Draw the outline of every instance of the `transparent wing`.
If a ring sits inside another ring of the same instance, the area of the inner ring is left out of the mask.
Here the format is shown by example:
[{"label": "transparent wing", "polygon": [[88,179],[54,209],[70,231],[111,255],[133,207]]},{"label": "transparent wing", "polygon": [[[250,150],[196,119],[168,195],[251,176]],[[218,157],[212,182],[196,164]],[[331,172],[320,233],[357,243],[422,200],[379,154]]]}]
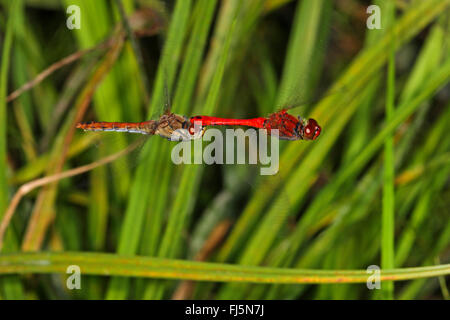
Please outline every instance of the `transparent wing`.
[{"label": "transparent wing", "polygon": [[342,94],[344,94],[349,90],[345,87],[343,87],[339,89],[334,89],[331,91],[313,98],[301,100],[292,99],[285,103],[286,104],[275,106],[275,110],[279,111],[280,110],[288,110],[295,109],[301,107],[308,109],[307,107],[310,106],[314,105],[318,103],[324,99],[329,98],[337,97]]}]

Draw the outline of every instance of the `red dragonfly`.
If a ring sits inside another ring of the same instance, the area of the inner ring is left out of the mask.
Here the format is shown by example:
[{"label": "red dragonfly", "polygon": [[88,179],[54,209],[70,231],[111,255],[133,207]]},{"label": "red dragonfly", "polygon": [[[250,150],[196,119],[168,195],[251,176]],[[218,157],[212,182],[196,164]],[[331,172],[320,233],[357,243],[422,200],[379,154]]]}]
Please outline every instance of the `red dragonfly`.
[{"label": "red dragonfly", "polygon": [[268,134],[271,134],[271,131],[277,129],[278,131],[278,138],[285,140],[314,140],[321,134],[321,129],[316,120],[312,119],[305,120],[300,117],[295,117],[287,113],[288,112],[284,109],[271,114],[267,117],[262,117],[247,119],[242,119],[222,118],[207,116],[195,116],[190,118],[191,124],[197,123],[203,127],[219,125],[235,125],[252,127],[256,128],[265,129]]},{"label": "red dragonfly", "polygon": [[100,122],[78,123],[77,128],[89,131],[108,131],[138,133],[148,135],[158,135],[170,140],[175,141],[197,139],[203,135],[207,126],[228,125],[237,125],[265,129],[268,134],[273,130],[278,129],[278,139],[291,140],[314,140],[321,134],[321,129],[316,120],[312,119],[305,120],[300,117],[295,117],[289,114],[284,109],[271,114],[267,117],[262,117],[246,119],[221,118],[209,116],[195,116],[188,119],[187,117],[168,112],[162,115],[159,120],[152,120],[132,123],[128,122]]}]

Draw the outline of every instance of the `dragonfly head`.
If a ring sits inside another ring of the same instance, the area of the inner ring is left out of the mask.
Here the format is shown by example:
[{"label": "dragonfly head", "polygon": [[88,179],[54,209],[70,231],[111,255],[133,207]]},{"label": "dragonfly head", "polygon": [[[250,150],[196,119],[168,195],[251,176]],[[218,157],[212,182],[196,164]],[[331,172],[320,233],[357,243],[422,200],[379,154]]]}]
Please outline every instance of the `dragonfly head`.
[{"label": "dragonfly head", "polygon": [[318,124],[316,120],[312,119],[308,119],[304,124],[303,129],[303,139],[308,140],[314,140],[319,136],[321,132],[321,128]]}]

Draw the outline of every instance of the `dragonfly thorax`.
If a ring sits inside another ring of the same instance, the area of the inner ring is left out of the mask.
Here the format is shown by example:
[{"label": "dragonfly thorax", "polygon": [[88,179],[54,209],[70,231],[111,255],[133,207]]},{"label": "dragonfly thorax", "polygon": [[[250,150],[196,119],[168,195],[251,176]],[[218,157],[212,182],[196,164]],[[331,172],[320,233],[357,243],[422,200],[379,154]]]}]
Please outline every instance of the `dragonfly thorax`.
[{"label": "dragonfly thorax", "polygon": [[174,141],[183,141],[197,139],[203,135],[205,128],[198,128],[198,126],[193,127],[187,117],[171,113],[161,116],[157,129],[155,133],[169,140]]}]

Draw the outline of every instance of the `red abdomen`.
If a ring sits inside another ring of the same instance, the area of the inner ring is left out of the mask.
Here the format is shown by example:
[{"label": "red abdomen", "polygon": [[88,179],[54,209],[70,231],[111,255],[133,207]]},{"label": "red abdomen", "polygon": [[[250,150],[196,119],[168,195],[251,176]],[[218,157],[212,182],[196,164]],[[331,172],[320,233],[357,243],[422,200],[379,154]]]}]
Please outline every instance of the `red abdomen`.
[{"label": "red abdomen", "polygon": [[203,126],[226,125],[231,125],[248,126],[258,128],[264,128],[264,122],[268,119],[263,117],[248,119],[241,119],[225,118],[221,118],[209,116],[195,116],[190,118],[190,122],[193,124],[196,122]]}]

